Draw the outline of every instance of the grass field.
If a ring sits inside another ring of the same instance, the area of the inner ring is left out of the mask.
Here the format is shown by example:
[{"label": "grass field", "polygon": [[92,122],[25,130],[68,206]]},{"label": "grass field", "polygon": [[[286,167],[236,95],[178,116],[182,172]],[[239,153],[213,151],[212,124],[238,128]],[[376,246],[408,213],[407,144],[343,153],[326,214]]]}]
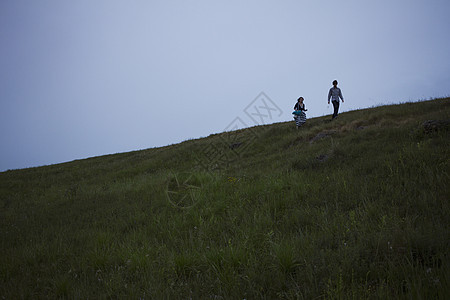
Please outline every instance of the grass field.
[{"label": "grass field", "polygon": [[92,158],[55,165],[0,173],[0,298],[5,299],[38,299],[42,298],[85,299],[123,298],[140,299],[450,299],[449,251],[450,245],[450,132],[448,123],[427,132],[422,124],[428,120],[450,120],[450,98],[378,107],[344,113],[331,123],[329,116],[311,119],[298,131],[293,122],[279,123],[220,134],[165,147]]}]

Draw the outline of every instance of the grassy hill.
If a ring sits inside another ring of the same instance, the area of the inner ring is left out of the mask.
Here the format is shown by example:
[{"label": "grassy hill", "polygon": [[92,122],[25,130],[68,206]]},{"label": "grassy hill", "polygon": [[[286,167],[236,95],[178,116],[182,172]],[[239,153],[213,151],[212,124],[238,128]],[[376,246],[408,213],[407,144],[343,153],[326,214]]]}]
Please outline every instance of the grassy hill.
[{"label": "grassy hill", "polygon": [[1,299],[38,298],[96,299],[101,298],[164,299],[302,299],[325,298],[335,299],[398,298],[447,299],[450,294],[449,260],[450,238],[450,130],[447,122],[423,124],[428,120],[450,120],[450,98],[422,102],[378,107],[344,113],[332,122],[328,116],[308,120],[305,126],[297,130],[293,122],[280,123],[224,133],[165,147],[92,158],[56,165],[0,173],[0,295]]}]

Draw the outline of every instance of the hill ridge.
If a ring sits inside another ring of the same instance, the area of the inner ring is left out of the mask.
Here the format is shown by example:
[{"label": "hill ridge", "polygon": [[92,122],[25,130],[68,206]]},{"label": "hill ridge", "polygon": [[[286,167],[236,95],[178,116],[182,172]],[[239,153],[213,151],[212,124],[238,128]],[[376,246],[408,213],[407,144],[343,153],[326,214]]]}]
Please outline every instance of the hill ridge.
[{"label": "hill ridge", "polygon": [[[445,299],[449,290],[449,256],[450,135],[448,121],[450,117],[450,98],[346,112],[330,123],[328,116],[309,119],[299,131],[293,122],[284,122],[217,134],[168,146],[79,160],[61,164],[4,172],[0,174],[0,296],[6,298],[216,298],[275,298],[279,299],[316,298],[408,298]],[[442,120],[436,123],[425,123],[429,120]]]}]

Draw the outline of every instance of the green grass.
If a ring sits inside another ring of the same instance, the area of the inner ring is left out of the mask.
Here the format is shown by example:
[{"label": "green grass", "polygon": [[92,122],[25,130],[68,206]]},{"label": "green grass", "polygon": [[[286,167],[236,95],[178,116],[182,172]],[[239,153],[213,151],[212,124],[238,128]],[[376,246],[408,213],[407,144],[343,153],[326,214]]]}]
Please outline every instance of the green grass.
[{"label": "green grass", "polygon": [[[34,298],[231,299],[388,299],[448,299],[450,292],[449,275],[450,223],[449,189],[450,157],[450,134],[447,126],[428,134],[421,127],[425,120],[450,120],[450,103],[449,98],[378,107],[344,113],[331,123],[328,117],[310,119],[299,131],[291,121],[220,134],[165,147],[99,157],[62,164],[0,173],[0,297],[6,299]],[[243,143],[231,150],[230,143]]]}]

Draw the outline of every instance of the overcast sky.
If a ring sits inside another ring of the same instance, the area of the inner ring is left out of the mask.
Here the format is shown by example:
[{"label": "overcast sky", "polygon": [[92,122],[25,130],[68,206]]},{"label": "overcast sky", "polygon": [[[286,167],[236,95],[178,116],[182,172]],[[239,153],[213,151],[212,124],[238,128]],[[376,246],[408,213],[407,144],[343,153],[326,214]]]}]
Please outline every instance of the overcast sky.
[{"label": "overcast sky", "polygon": [[0,0],[0,171],[58,163],[94,156],[163,146],[224,131],[238,117],[247,127],[259,124],[248,111],[264,101],[277,108],[264,124],[291,120],[292,108],[299,96],[304,96],[308,118],[330,114],[333,110],[327,103],[327,94],[333,80],[338,79],[345,101],[341,106],[341,112],[377,105],[420,100],[450,95],[450,17],[450,0],[345,0],[341,1],[321,0],[86,0]]}]

